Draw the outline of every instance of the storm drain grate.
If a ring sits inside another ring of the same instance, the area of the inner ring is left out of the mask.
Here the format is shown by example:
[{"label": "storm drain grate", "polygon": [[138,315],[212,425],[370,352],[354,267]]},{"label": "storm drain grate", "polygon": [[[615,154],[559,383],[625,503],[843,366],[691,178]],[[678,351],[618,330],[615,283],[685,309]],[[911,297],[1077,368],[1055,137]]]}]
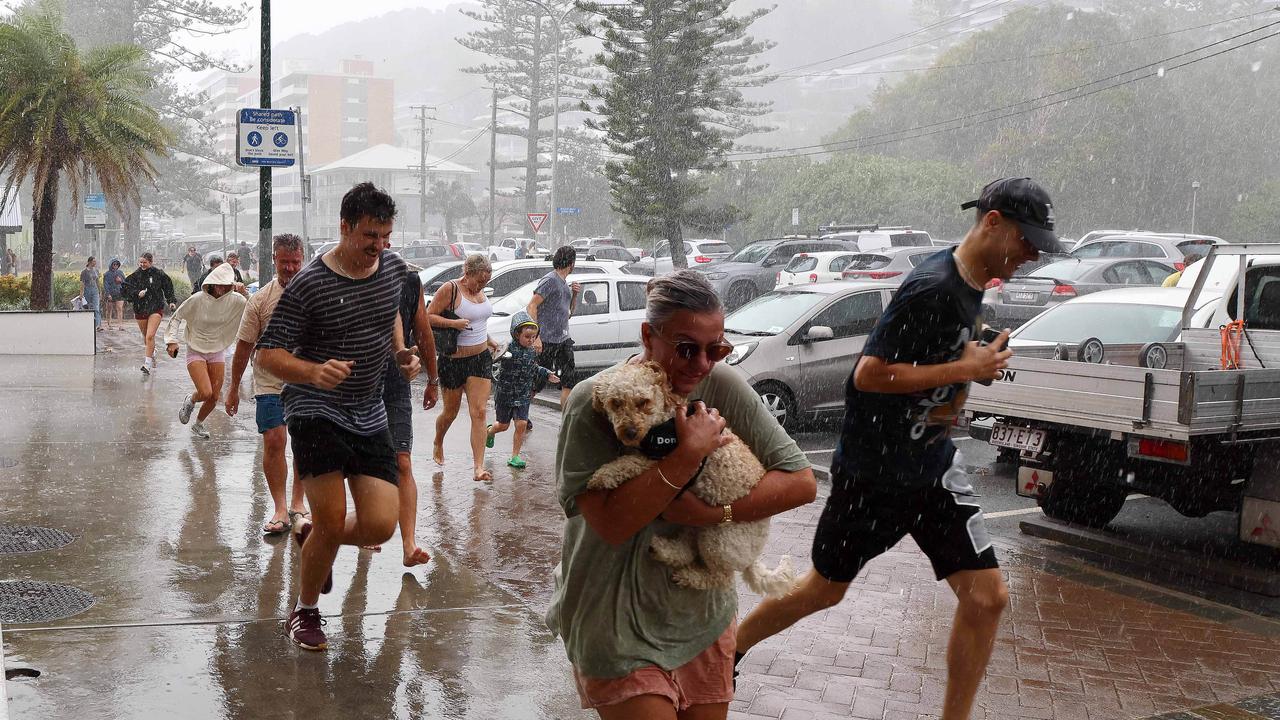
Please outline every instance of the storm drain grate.
[{"label": "storm drain grate", "polygon": [[34,526],[0,524],[0,554],[28,553],[56,549],[67,545],[75,540],[75,536],[63,531],[44,527]]},{"label": "storm drain grate", "polygon": [[91,594],[71,586],[53,583],[21,580],[17,581],[0,581],[0,623],[15,624],[44,622],[72,616],[80,613],[92,606],[97,601]]}]

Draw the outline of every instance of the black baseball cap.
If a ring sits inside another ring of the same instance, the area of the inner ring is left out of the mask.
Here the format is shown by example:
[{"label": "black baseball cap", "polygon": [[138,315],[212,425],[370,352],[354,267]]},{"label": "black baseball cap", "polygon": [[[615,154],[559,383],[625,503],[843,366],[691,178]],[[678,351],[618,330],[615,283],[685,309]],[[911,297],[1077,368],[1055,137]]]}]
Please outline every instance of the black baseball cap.
[{"label": "black baseball cap", "polygon": [[1067,249],[1059,242],[1054,231],[1054,220],[1053,207],[1048,193],[1037,183],[1028,177],[1018,178],[1002,178],[989,183],[984,187],[978,200],[963,203],[960,209],[965,210],[976,207],[983,212],[994,210],[1018,224],[1027,240],[1039,251],[1049,253],[1066,253]]}]

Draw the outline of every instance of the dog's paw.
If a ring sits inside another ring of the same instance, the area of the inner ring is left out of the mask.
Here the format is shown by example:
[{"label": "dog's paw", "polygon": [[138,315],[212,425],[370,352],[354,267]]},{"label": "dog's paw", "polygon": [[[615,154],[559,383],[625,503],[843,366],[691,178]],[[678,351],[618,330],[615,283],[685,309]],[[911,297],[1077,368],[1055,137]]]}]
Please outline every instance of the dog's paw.
[{"label": "dog's paw", "polygon": [[688,566],[694,562],[695,554],[695,547],[683,537],[670,538],[659,536],[654,536],[651,541],[651,550],[656,560],[661,563],[676,568],[680,568]]}]

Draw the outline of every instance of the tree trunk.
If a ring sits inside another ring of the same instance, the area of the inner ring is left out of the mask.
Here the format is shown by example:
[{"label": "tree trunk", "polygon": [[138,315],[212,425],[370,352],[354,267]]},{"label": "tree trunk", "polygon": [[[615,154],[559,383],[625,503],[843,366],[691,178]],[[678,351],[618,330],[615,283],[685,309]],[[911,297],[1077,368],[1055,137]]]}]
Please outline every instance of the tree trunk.
[{"label": "tree trunk", "polygon": [[[539,140],[539,120],[541,100],[541,68],[542,58],[540,54],[541,46],[541,16],[536,17],[532,46],[534,57],[530,74],[530,91],[528,113],[528,131],[526,161],[525,196],[525,208],[527,213],[537,212],[537,207]],[[525,228],[525,237],[536,237],[531,227],[527,222]]]},{"label": "tree trunk", "polygon": [[37,311],[48,310],[52,303],[53,279],[52,275],[53,263],[53,225],[56,217],[59,176],[57,172],[52,172],[44,189],[43,197],[36,194],[33,198],[33,217],[32,276],[31,281],[30,308]]},{"label": "tree trunk", "polygon": [[671,253],[673,270],[680,270],[688,268],[688,261],[683,249],[683,236],[682,225],[680,221],[667,219],[663,224]]}]

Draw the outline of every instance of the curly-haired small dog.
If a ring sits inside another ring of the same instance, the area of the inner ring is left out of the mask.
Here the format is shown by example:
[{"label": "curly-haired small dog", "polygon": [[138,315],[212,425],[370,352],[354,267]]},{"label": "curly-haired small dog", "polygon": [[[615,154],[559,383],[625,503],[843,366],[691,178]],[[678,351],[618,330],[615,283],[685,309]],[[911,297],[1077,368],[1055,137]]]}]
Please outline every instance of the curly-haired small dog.
[{"label": "curly-haired small dog", "polygon": [[[767,595],[782,595],[794,585],[795,575],[786,556],[775,570],[768,570],[759,559],[768,537],[769,521],[765,520],[704,527],[685,527],[674,537],[655,536],[650,547],[656,559],[674,569],[673,578],[677,584],[698,589],[733,587],[734,572],[741,572],[747,585],[755,592]],[[593,384],[593,406],[607,416],[619,441],[629,448],[637,448],[652,428],[673,418],[680,399],[669,392],[665,372],[655,363],[627,364],[598,375]],[[709,505],[722,506],[748,495],[766,471],[747,445],[726,429],[732,440],[712,453],[689,491]],[[592,489],[613,489],[647,470],[655,461],[635,451],[598,468],[587,486]]]}]

